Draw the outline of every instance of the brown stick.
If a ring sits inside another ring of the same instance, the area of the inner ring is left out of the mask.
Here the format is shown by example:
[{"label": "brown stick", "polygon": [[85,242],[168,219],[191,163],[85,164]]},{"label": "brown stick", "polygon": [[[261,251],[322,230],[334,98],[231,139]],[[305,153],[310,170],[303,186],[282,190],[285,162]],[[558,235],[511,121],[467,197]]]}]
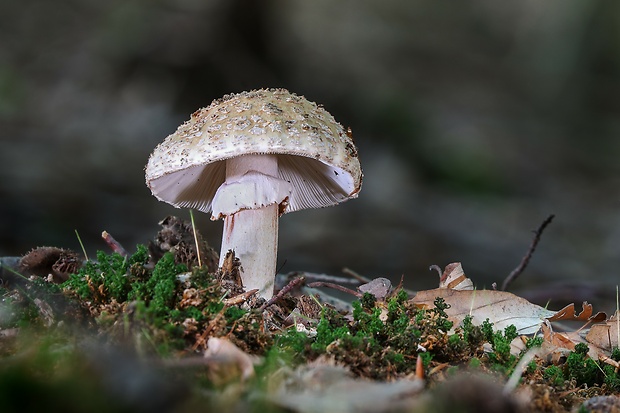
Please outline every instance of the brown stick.
[{"label": "brown stick", "polygon": [[285,275],[287,278],[291,278],[299,276],[305,277],[307,281],[324,281],[337,283],[344,284],[361,284],[358,280],[352,278],[335,276],[327,274],[306,272],[304,271],[294,271],[296,272],[291,272]]},{"label": "brown stick", "polygon": [[274,296],[259,308],[259,311],[264,311],[268,307],[272,305],[283,297],[287,293],[305,281],[305,277],[300,277],[294,279],[285,286]]},{"label": "brown stick", "polygon": [[126,258],[129,254],[127,252],[120,243],[113,238],[107,231],[103,231],[102,233],[102,237],[103,239],[106,243],[112,250],[112,251],[117,253]]},{"label": "brown stick", "polygon": [[339,291],[356,296],[356,297],[361,298],[362,294],[358,292],[345,287],[341,286],[337,284],[326,282],[316,282],[306,285],[311,288],[326,287],[338,290]]},{"label": "brown stick", "polygon": [[556,215],[553,214],[546,218],[536,231],[534,231],[535,236],[534,237],[526,254],[522,259],[519,265],[507,276],[502,285],[501,290],[505,291],[510,283],[511,283],[524,271],[528,264],[540,240],[542,234],[544,230],[551,222]]},{"label": "brown stick", "polygon": [[223,302],[225,306],[229,306],[238,305],[244,302],[250,297],[259,291],[258,289],[254,289],[237,295],[228,299],[223,300]]},{"label": "brown stick", "polygon": [[367,283],[371,281],[370,279],[359,274],[353,270],[347,267],[346,267],[342,269],[343,273],[348,275],[352,277],[361,283]]}]

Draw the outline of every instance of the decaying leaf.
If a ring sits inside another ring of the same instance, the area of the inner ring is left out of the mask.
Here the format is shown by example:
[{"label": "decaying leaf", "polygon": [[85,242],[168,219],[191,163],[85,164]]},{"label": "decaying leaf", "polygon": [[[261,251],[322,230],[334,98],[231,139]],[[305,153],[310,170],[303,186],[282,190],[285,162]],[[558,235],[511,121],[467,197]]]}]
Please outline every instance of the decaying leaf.
[{"label": "decaying leaf", "polygon": [[592,305],[586,302],[582,302],[582,312],[578,314],[576,313],[574,304],[570,304],[558,311],[553,316],[548,318],[549,321],[581,321],[598,322],[602,321],[606,319],[606,314],[602,312],[592,315],[593,311]]},{"label": "decaying leaf", "polygon": [[502,330],[509,325],[515,325],[519,334],[532,334],[538,331],[543,321],[556,313],[531,303],[525,299],[508,292],[491,290],[457,290],[445,288],[436,289],[418,292],[412,300],[417,305],[423,308],[432,308],[437,297],[443,298],[450,306],[446,311],[450,320],[456,325],[460,324],[467,315],[472,316],[472,322],[476,325],[480,325],[487,319],[494,324],[495,330]]},{"label": "decaying leaf", "polygon": [[380,277],[374,279],[367,283],[359,286],[358,289],[362,294],[367,292],[375,296],[379,300],[383,300],[389,293],[391,289],[391,281],[386,278]]},{"label": "decaying leaf", "polygon": [[599,347],[608,351],[615,347],[619,347],[619,336],[620,334],[619,329],[620,315],[617,310],[611,318],[604,323],[596,324],[591,327],[586,336],[586,340],[590,343],[594,344]]},{"label": "decaying leaf", "polygon": [[568,336],[567,333],[558,333],[554,332],[551,325],[549,321],[545,321],[541,326],[541,329],[544,341],[556,347],[569,350],[573,350],[576,344],[584,340],[580,340],[578,334],[571,337]]},{"label": "decaying leaf", "polygon": [[471,316],[474,325],[480,325],[487,319],[493,323],[494,329],[501,330],[513,324],[517,329],[518,334],[533,334],[540,330],[542,324],[545,320],[554,321],[571,321],[598,322],[606,319],[605,313],[600,312],[594,315],[592,305],[583,302],[581,313],[577,314],[573,303],[558,311],[551,311],[530,302],[509,292],[492,290],[473,290],[473,283],[465,275],[460,262],[448,264],[440,278],[440,288],[431,290],[419,291],[412,300],[418,306],[424,308],[434,308],[434,302],[438,297],[443,298],[450,307],[446,311],[450,320],[457,326],[461,323],[466,316]]},{"label": "decaying leaf", "polygon": [[231,342],[224,338],[211,337],[208,341],[208,348],[203,356],[209,361],[209,374],[210,378],[214,383],[219,384],[225,383],[238,378],[242,380],[246,380],[254,376],[254,363],[256,358],[249,355],[241,350]]},{"label": "decaying leaf", "polygon": [[462,266],[460,262],[456,262],[454,263],[448,264],[445,268],[443,273],[440,278],[439,288],[445,288],[457,290],[473,290],[474,288],[473,283],[464,273]]}]

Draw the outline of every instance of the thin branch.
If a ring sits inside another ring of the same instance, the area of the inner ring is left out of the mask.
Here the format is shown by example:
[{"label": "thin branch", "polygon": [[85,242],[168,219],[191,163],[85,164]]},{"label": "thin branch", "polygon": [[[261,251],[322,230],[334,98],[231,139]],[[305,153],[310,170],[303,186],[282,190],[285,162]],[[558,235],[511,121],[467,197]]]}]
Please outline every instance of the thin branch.
[{"label": "thin branch", "polygon": [[272,305],[283,297],[287,293],[292,290],[305,281],[305,277],[300,277],[294,279],[290,282],[284,287],[274,296],[259,308],[259,311],[264,311],[268,307]]},{"label": "thin branch", "polygon": [[103,237],[102,238],[111,249],[112,251],[117,253],[126,258],[129,254],[127,252],[120,243],[113,238],[107,231],[103,231],[101,235]]},{"label": "thin branch", "polygon": [[507,276],[502,285],[501,290],[505,291],[510,283],[511,283],[524,271],[528,264],[540,240],[542,234],[545,229],[551,222],[556,215],[553,214],[546,218],[536,231],[534,231],[535,236],[534,237],[526,254],[522,259],[519,265]]},{"label": "thin branch", "polygon": [[353,284],[357,285],[361,283],[357,280],[352,278],[346,277],[335,276],[327,274],[321,273],[314,273],[302,271],[297,271],[286,274],[286,278],[292,278],[297,276],[301,276],[312,282],[317,281],[324,281],[342,284]]},{"label": "thin branch", "polygon": [[352,277],[357,280],[361,283],[367,283],[371,281],[372,280],[368,278],[361,275],[353,270],[349,268],[346,267],[342,269],[343,273]]},{"label": "thin branch", "polygon": [[311,288],[327,287],[330,288],[349,294],[353,295],[361,299],[362,295],[362,294],[358,292],[348,288],[341,286],[340,285],[328,282],[316,282],[306,285]]},{"label": "thin branch", "polygon": [[230,306],[242,304],[244,302],[253,295],[259,291],[258,289],[254,289],[237,295],[228,299],[224,299],[223,302],[226,306]]}]

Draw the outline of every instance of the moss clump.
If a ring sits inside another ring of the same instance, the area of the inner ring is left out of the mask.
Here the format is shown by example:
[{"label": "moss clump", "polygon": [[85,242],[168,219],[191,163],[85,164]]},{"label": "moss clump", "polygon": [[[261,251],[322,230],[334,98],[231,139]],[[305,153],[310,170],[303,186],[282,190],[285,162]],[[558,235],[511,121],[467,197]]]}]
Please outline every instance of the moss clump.
[{"label": "moss clump", "polygon": [[171,253],[167,253],[158,261],[150,277],[146,283],[146,292],[145,297],[135,297],[149,302],[150,309],[158,315],[162,315],[175,306],[175,301],[177,294],[177,288],[180,283],[177,278],[177,275],[188,270],[184,264],[175,264],[174,257]]},{"label": "moss clump", "polygon": [[194,266],[192,272],[181,281],[179,275],[188,271],[184,264],[176,264],[172,253],[166,253],[154,265],[150,262],[146,247],[139,245],[135,254],[127,258],[115,253],[108,255],[98,252],[98,262],[88,262],[81,270],[61,286],[65,293],[78,298],[97,322],[97,329],[106,331],[111,337],[125,341],[129,340],[140,346],[140,351],[154,351],[160,354],[167,354],[187,348],[204,349],[209,337],[226,335],[243,349],[255,353],[262,353],[271,342],[268,332],[263,331],[261,317],[235,306],[226,306],[222,298],[226,295],[216,277],[205,269]]},{"label": "moss clump", "polygon": [[575,350],[571,352],[568,357],[565,364],[565,372],[568,378],[575,379],[577,385],[586,384],[590,386],[596,383],[600,372],[598,363],[588,357],[589,348],[585,343],[580,343],[575,346]]},{"label": "moss clump", "polygon": [[65,290],[73,293],[82,299],[103,302],[113,299],[120,303],[128,300],[130,294],[135,295],[143,286],[146,281],[147,272],[144,267],[148,262],[148,253],[145,245],[137,245],[137,252],[128,258],[124,257],[117,253],[107,254],[101,251],[97,252],[97,261],[89,261],[75,274],[70,277],[62,286]]},{"label": "moss clump", "polygon": [[[434,308],[426,310],[417,308],[408,298],[406,292],[400,290],[385,302],[378,302],[371,294],[364,294],[360,300],[352,303],[352,320],[326,306],[316,327],[316,336],[311,338],[292,331],[276,337],[275,342],[283,351],[292,351],[299,357],[310,359],[326,354],[349,366],[354,373],[368,377],[386,379],[415,372],[417,355],[421,355],[426,366],[434,356],[447,354],[448,339],[446,333],[452,326],[445,311],[449,306],[441,299],[436,300]],[[423,351],[426,347],[433,350],[433,354]]]},{"label": "moss clump", "polygon": [[[597,361],[591,359],[588,355],[589,347],[584,343],[580,343],[575,346],[574,350],[570,352],[564,364],[558,366],[552,365],[544,369],[543,377],[547,380],[554,386],[563,386],[566,380],[570,380],[577,386],[587,385],[588,387],[605,385],[608,390],[612,391],[616,391],[620,390],[620,376],[614,366]],[[612,357],[615,352],[612,351]]]},{"label": "moss clump", "polygon": [[554,365],[552,365],[544,369],[543,377],[547,380],[554,386],[562,386],[565,379],[563,374],[562,369]]}]

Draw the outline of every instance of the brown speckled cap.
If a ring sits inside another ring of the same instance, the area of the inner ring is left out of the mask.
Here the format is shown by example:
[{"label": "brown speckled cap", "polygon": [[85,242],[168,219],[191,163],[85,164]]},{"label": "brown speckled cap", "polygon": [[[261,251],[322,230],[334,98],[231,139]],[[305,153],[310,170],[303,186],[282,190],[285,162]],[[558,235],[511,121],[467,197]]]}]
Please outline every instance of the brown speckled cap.
[{"label": "brown speckled cap", "polygon": [[284,213],[302,209],[330,206],[356,196],[361,188],[362,173],[356,149],[349,131],[345,131],[326,110],[302,97],[281,89],[262,89],[253,91],[227,95],[208,106],[193,113],[190,118],[156,147],[149,159],[145,170],[146,182],[155,197],[176,207],[194,208],[206,213],[210,212],[214,194],[225,180],[225,160],[248,154],[274,154],[278,156],[278,178],[289,182],[294,186]]}]

